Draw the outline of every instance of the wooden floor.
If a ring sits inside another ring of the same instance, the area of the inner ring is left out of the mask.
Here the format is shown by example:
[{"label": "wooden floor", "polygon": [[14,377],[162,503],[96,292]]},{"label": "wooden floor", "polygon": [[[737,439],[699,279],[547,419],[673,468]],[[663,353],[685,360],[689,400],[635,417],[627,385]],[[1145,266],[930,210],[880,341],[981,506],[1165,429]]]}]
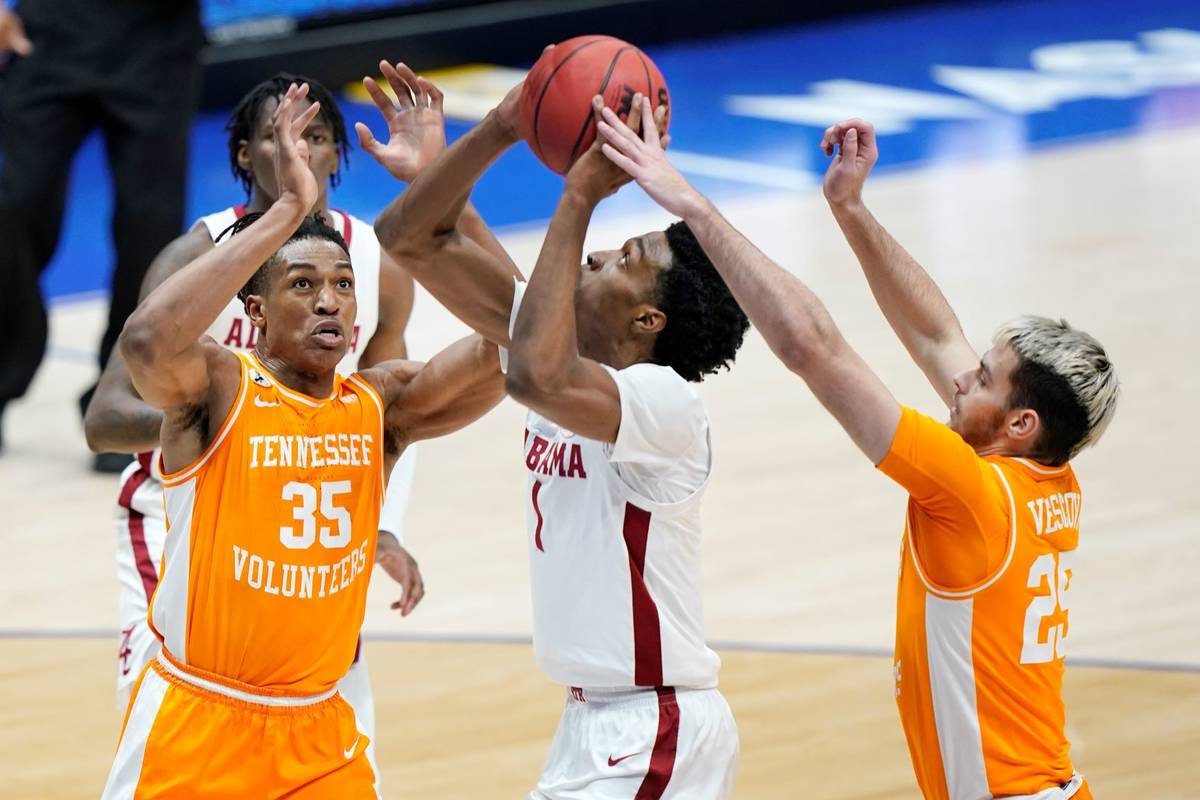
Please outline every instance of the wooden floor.
[{"label": "wooden floor", "polygon": [[[1103,443],[1076,460],[1084,495],[1082,540],[1072,598],[1071,656],[1141,669],[1069,668],[1068,709],[1076,763],[1104,798],[1200,797],[1200,591],[1200,471],[1193,456],[1200,442],[1200,372],[1193,363],[1200,338],[1199,128],[1080,144],[1017,157],[873,177],[867,197],[876,214],[931,271],[958,310],[969,338],[982,349],[998,324],[1022,312],[1063,315],[1105,342],[1123,379],[1121,407]],[[727,652],[722,681],[743,733],[739,798],[904,798],[916,796],[894,708],[888,658],[769,653],[779,646],[887,651],[892,633],[903,494],[868,465],[800,383],[752,335],[732,372],[702,386],[713,422],[716,470],[705,504],[706,629],[714,640],[740,642],[759,652]],[[112,751],[117,720],[113,702],[116,602],[111,513],[116,484],[88,471],[74,399],[92,377],[90,356],[102,319],[98,302],[56,307],[52,320],[53,349],[30,395],[6,414],[6,451],[0,459],[0,497],[8,522],[0,531],[0,763],[0,797],[96,797]],[[537,775],[561,705],[559,691],[538,674],[526,645],[372,643],[369,648],[379,706],[379,751],[388,797],[520,797]],[[386,610],[394,591],[380,579],[372,585],[366,627],[369,634],[484,637],[528,635],[530,615],[519,452],[521,410],[509,401],[467,432],[422,446],[407,539],[426,576],[430,594],[415,615],[403,621]],[[936,400],[883,323],[856,265],[817,194],[754,195],[726,205],[727,214],[774,257],[811,283],[852,341],[902,401],[941,416]],[[414,353],[428,355],[460,329],[426,297],[420,297],[411,334]],[[613,243],[666,221],[651,210],[637,220],[600,218],[589,241],[594,247]],[[537,231],[505,238],[522,263],[533,263]]]},{"label": "wooden floor", "polygon": [[[381,724],[377,754],[385,796],[420,798],[522,798],[536,779],[561,708],[563,693],[537,673],[526,645],[374,642],[366,646]],[[723,689],[737,718],[742,750],[737,796],[747,798],[808,798],[812,800],[874,800],[918,797],[890,693],[888,658],[736,652],[724,654]],[[22,701],[0,707],[0,770],[7,778],[3,797],[61,800],[95,797],[108,769],[116,737],[108,667],[111,642],[91,640],[10,640],[0,643],[3,663],[25,665],[5,672],[5,683],[31,687]],[[1200,674],[1080,668],[1071,671],[1067,688],[1075,756],[1102,797],[1195,798],[1196,765],[1177,754],[1200,752]],[[61,752],[66,741],[71,757],[28,760],[31,753]],[[1163,748],[1157,737],[1138,735],[1139,730],[1171,737],[1173,752]]]}]

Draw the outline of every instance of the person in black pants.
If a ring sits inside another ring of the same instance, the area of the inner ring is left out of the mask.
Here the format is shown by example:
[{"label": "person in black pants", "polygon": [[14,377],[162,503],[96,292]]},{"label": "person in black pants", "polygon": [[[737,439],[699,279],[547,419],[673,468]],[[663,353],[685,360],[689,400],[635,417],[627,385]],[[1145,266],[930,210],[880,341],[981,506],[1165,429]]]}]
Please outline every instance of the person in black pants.
[{"label": "person in black pants", "polygon": [[[107,326],[98,350],[102,369],[129,313],[134,309],[143,275],[154,256],[183,230],[188,138],[200,83],[199,51],[203,43],[198,0],[108,0],[24,0],[14,11],[0,5],[0,51],[16,53],[0,78],[0,232],[0,294],[14,318],[0,344],[0,420],[6,403],[25,394],[43,357],[47,338],[47,315],[38,280],[53,255],[61,232],[70,167],[82,140],[94,129],[102,130],[115,193],[112,227],[116,256]],[[91,388],[79,400],[85,411]],[[97,468],[105,467],[103,456],[97,456]]]}]

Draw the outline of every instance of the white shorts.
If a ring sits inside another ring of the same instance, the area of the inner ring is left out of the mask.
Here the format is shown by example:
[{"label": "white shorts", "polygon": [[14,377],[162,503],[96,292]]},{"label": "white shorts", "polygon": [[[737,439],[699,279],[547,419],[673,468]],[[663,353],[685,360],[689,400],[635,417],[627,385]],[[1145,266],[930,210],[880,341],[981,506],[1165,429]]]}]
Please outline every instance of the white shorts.
[{"label": "white shorts", "polygon": [[718,689],[693,690],[668,688],[623,690],[570,688],[564,713],[536,789],[529,796],[529,800],[651,800],[662,798],[700,798],[718,800],[731,795],[739,757],[739,746],[736,725],[728,705]]},{"label": "white shorts", "polygon": [[[158,582],[166,534],[166,525],[162,485],[151,469],[148,454],[143,454],[122,473],[115,517],[117,536],[117,572],[119,583],[120,641],[117,656],[117,700],[120,710],[125,711],[133,688],[141,672],[159,652],[161,643],[151,630],[148,621],[149,601]],[[370,740],[366,753],[375,775],[379,775],[375,760],[375,713],[372,689],[360,642],[354,662],[338,686],[339,693],[354,710],[359,728]]]}]

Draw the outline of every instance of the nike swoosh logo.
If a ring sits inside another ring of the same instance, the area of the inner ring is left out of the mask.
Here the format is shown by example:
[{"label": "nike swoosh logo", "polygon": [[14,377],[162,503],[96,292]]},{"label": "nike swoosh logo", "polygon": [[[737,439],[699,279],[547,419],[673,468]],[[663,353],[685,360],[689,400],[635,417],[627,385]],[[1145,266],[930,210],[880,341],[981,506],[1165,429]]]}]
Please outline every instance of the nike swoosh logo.
[{"label": "nike swoosh logo", "polygon": [[354,754],[361,736],[357,736],[355,740],[350,747],[343,751],[344,757],[349,760]]},{"label": "nike swoosh logo", "polygon": [[280,404],[279,401],[267,401],[256,395],[254,399],[255,405],[259,407],[266,408],[278,406]]},{"label": "nike swoosh logo", "polygon": [[610,756],[608,759],[608,766],[612,767],[627,759],[639,754],[640,753],[635,753],[627,755],[615,759]]}]

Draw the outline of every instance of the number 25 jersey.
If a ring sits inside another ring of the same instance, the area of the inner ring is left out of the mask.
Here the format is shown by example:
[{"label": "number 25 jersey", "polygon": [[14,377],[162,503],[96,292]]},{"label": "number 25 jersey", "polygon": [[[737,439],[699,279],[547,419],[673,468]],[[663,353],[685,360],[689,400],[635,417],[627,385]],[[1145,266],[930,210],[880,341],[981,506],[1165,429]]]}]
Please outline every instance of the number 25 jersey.
[{"label": "number 25 jersey", "polygon": [[168,528],[161,580],[150,609],[151,625],[172,657],[193,668],[286,695],[312,695],[331,689],[351,665],[365,608],[384,484],[382,399],[359,375],[336,377],[330,396],[320,400],[289,390],[278,383],[251,353],[238,353],[243,371],[237,399],[211,444],[193,464],[163,477]]},{"label": "number 25 jersey", "polygon": [[1080,489],[1070,466],[1048,467],[1026,459],[997,456],[980,457],[956,432],[906,407],[889,453],[878,467],[910,492],[898,591],[895,657],[896,698],[918,782],[929,800],[1027,796],[1069,783],[1074,773],[1069,754],[1062,689],[1073,557],[1079,538]]}]

